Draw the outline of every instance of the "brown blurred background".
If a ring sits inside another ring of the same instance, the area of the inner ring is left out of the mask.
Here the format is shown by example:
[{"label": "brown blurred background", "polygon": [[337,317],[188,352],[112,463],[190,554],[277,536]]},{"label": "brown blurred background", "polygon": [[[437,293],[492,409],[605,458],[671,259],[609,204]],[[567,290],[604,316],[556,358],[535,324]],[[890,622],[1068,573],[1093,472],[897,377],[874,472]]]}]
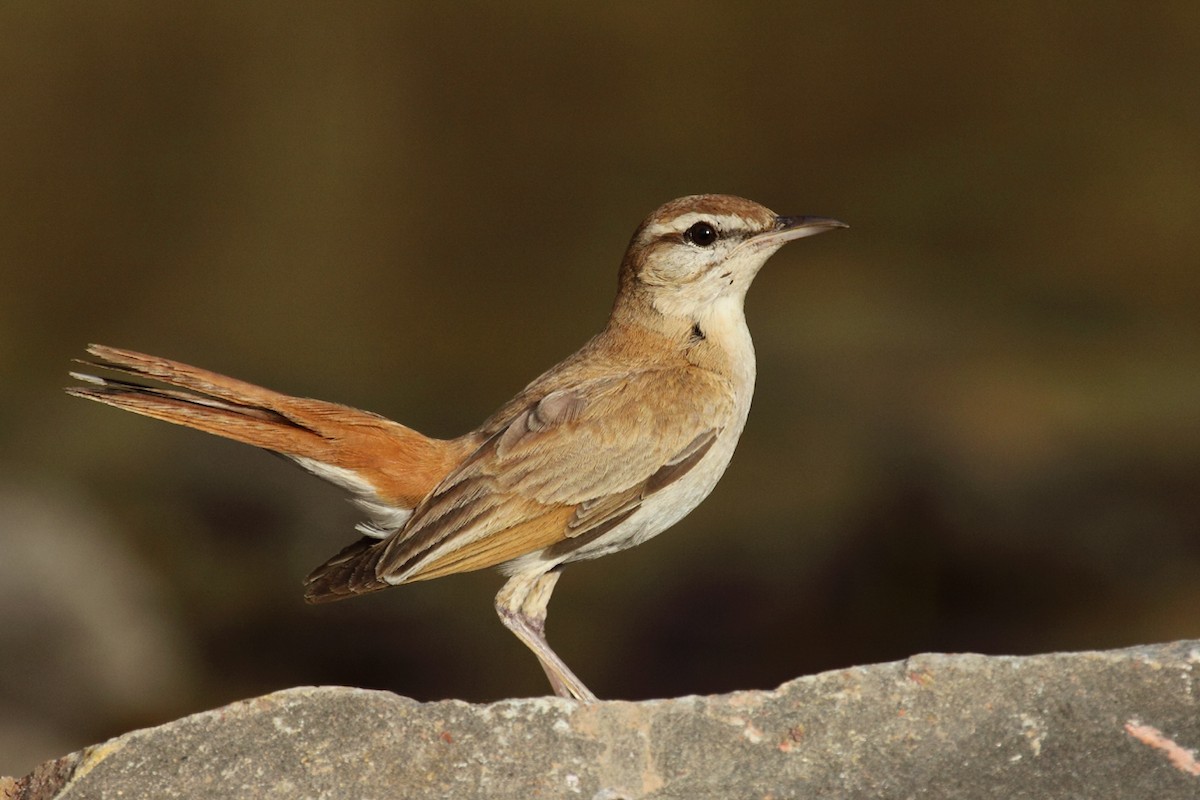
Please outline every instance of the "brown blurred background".
[{"label": "brown blurred background", "polygon": [[551,607],[550,641],[600,696],[632,699],[772,686],[801,674],[931,650],[1012,653],[1111,647],[1200,635],[1200,4],[1193,3],[833,4],[774,3],[446,4],[238,2],[90,4],[41,0],[0,5],[0,773],[12,773],[115,733],[290,685],[335,683],[387,689],[417,698],[484,701],[547,692],[537,663],[493,617],[496,573],[471,574],[320,608],[302,603],[302,575],[352,539],[356,515],[335,490],[266,454],[63,396],[69,362],[91,340],[178,358],[278,389],[375,410],[437,436],[464,432],[604,323],[623,247],[639,220],[662,201],[695,191],[740,193],[782,212],[838,216],[853,228],[789,246],[769,263],[748,299],[761,379],[739,455],[713,497],[675,530],[636,550],[568,569]]}]

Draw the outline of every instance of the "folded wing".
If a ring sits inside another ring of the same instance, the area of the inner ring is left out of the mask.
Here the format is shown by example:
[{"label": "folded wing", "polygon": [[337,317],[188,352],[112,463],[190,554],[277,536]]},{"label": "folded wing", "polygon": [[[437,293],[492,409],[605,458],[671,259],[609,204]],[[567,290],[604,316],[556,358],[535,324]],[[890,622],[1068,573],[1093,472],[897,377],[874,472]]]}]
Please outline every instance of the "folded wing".
[{"label": "folded wing", "polygon": [[551,555],[569,550],[573,543],[592,539],[633,515],[645,499],[682,477],[702,459],[733,412],[732,392],[716,374],[697,369],[672,369],[597,379],[546,394],[519,409],[438,485],[415,510],[405,527],[381,542],[362,541],[344,550],[308,577],[306,594],[311,601],[323,601],[403,583],[498,565],[527,554],[552,548]]}]

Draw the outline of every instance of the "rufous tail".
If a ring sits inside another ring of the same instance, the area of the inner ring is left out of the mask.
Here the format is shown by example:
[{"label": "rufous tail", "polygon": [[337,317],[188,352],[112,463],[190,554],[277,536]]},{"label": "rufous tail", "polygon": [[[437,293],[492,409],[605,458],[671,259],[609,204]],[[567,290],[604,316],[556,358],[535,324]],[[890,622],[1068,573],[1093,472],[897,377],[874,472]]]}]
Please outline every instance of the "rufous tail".
[{"label": "rufous tail", "polygon": [[173,388],[163,388],[75,372],[71,375],[87,385],[67,388],[69,394],[270,450],[292,458],[307,469],[361,496],[400,509],[411,509],[435,487],[476,445],[466,438],[449,440],[434,439],[380,416],[338,404],[286,395],[190,365],[140,353],[101,345],[90,345],[86,351],[100,361],[80,361],[85,365],[159,382]]}]

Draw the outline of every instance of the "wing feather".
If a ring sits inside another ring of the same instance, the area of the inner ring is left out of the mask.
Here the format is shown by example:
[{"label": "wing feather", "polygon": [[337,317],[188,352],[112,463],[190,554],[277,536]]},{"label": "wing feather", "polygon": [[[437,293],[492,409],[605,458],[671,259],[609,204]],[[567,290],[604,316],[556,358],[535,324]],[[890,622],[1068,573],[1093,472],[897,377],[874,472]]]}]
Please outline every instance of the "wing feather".
[{"label": "wing feather", "polygon": [[400,583],[495,565],[602,529],[607,530],[634,513],[645,498],[683,476],[706,454],[720,431],[720,422],[733,416],[732,391],[722,378],[703,370],[645,371],[621,378],[606,377],[548,393],[522,407],[418,507],[406,527],[384,543],[377,555],[376,573],[383,582]]}]

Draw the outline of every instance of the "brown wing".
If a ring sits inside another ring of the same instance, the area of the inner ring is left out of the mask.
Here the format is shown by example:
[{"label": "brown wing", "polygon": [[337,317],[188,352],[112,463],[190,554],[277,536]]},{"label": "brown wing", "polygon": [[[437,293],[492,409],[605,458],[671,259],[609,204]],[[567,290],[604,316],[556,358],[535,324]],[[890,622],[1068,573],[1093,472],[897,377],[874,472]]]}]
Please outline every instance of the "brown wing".
[{"label": "brown wing", "polygon": [[673,369],[598,379],[550,393],[530,404],[491,437],[418,506],[405,528],[386,540],[341,555],[310,575],[308,597],[316,600],[491,566],[610,527],[635,511],[645,497],[679,479],[701,459],[734,409],[729,385],[712,373],[693,369]]}]

